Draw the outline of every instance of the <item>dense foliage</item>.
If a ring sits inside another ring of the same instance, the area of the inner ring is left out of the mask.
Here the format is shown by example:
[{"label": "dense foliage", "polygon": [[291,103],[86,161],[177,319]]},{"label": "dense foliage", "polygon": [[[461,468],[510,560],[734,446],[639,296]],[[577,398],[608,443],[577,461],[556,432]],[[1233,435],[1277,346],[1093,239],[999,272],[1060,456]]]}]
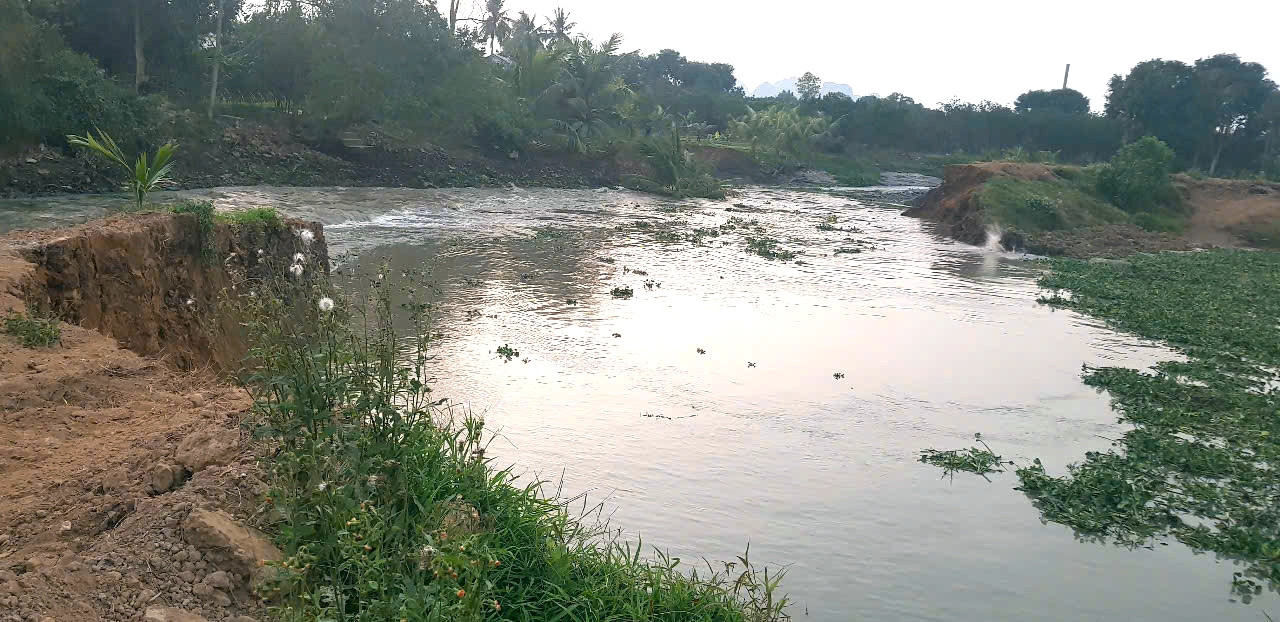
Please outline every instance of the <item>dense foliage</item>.
[{"label": "dense foliage", "polygon": [[375,132],[407,143],[476,148],[510,158],[529,151],[609,153],[673,126],[684,138],[745,146],[772,166],[816,165],[829,156],[859,161],[878,151],[966,155],[970,158],[997,158],[1014,148],[1041,161],[1084,163],[1109,159],[1123,144],[1142,136],[1153,135],[1175,149],[1175,168],[1203,168],[1212,173],[1280,175],[1280,94],[1262,66],[1225,53],[1189,64],[1150,60],[1111,80],[1104,114],[1091,114],[1087,97],[1072,89],[1026,91],[1013,105],[951,101],[930,108],[900,93],[854,99],[839,93],[820,94],[822,81],[808,71],[796,82],[798,92],[761,99],[745,97],[729,64],[691,60],[671,49],[648,55],[624,50],[620,35],[593,42],[577,33],[571,16],[563,10],[542,18],[509,8],[504,0],[476,3],[375,0],[0,0],[0,103],[8,113],[0,122],[0,145],[10,150],[41,142],[64,146],[64,135],[101,128],[139,149],[152,150],[181,131],[200,141],[200,124],[173,121],[173,107],[284,121],[314,143],[336,147],[351,132]]}]

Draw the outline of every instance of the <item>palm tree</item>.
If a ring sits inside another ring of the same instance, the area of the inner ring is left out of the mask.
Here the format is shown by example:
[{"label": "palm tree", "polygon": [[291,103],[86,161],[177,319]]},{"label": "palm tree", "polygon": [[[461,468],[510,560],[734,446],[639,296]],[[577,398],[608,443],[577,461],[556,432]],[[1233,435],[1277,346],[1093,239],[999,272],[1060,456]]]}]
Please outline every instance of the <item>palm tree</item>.
[{"label": "palm tree", "polygon": [[565,133],[575,151],[586,152],[588,139],[599,137],[610,129],[610,122],[618,118],[618,108],[633,94],[621,78],[614,73],[613,68],[621,42],[621,35],[615,34],[599,46],[584,37],[571,45],[561,79],[553,88],[558,96],[560,116],[553,124]]},{"label": "palm tree", "polygon": [[483,32],[488,40],[490,54],[494,54],[495,42],[504,40],[510,35],[512,27],[512,21],[507,14],[504,6],[505,0],[486,0],[486,16],[482,24]]},{"label": "palm tree", "polygon": [[552,18],[547,21],[554,41],[561,42],[565,42],[570,41],[570,33],[577,23],[569,21],[569,13],[562,8],[556,8]]}]

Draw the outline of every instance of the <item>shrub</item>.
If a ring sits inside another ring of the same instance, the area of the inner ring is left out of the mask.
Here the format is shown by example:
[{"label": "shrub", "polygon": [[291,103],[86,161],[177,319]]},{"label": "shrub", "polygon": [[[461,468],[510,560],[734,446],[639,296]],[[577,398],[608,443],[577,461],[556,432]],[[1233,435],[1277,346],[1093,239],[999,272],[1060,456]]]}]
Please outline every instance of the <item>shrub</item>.
[{"label": "shrub", "polygon": [[1118,206],[1129,212],[1149,211],[1179,203],[1170,176],[1175,154],[1165,143],[1154,137],[1148,136],[1121,148],[1108,164],[1099,168],[1098,191]]},{"label": "shrub", "polygon": [[51,346],[61,342],[61,328],[59,320],[51,317],[45,318],[27,314],[13,310],[9,310],[4,319],[4,332],[19,339],[22,345],[29,348]]}]

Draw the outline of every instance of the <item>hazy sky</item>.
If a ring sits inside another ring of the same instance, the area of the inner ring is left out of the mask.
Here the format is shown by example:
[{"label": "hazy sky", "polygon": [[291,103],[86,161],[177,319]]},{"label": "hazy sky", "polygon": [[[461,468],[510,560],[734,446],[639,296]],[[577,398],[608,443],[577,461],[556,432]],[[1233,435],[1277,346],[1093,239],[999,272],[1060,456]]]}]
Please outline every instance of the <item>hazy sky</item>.
[{"label": "hazy sky", "polygon": [[[536,14],[541,21],[559,5],[567,9],[581,32],[600,39],[616,31],[624,34],[624,49],[648,53],[672,47],[693,60],[731,63],[749,92],[762,82],[774,81],[812,71],[826,81],[848,83],[857,94],[902,92],[929,106],[954,98],[1010,103],[1025,90],[1059,88],[1065,63],[1072,63],[1070,85],[1088,96],[1095,111],[1101,109],[1108,79],[1141,61],[1157,57],[1188,62],[1226,51],[1269,67],[1272,79],[1280,81],[1280,0],[1198,2],[1136,0],[1079,0],[1068,2],[989,0],[979,2],[903,0],[889,2],[798,0],[774,2],[715,0],[506,0],[512,17],[522,10]],[[484,3],[479,0],[464,0],[464,8],[471,2],[478,16]]]}]

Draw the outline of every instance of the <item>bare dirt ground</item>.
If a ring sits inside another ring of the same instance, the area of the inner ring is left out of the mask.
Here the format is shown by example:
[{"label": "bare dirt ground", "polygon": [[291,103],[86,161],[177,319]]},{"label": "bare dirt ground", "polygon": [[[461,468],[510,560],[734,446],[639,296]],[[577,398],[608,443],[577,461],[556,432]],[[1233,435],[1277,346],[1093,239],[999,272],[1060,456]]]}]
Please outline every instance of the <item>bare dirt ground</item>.
[{"label": "bare dirt ground", "polygon": [[1239,180],[1201,179],[1179,176],[1177,180],[1188,202],[1194,209],[1185,236],[1195,244],[1230,247],[1251,246],[1280,232],[1280,184]]},{"label": "bare dirt ground", "polygon": [[[161,359],[140,357],[99,332],[63,323],[61,343],[51,347],[25,348],[12,336],[0,334],[0,622],[74,622],[100,620],[250,620],[261,611],[261,602],[248,589],[253,568],[245,560],[244,545],[211,535],[208,511],[251,524],[265,491],[253,454],[238,428],[251,403],[243,391],[224,385],[208,371],[178,372]],[[0,314],[24,307],[20,285],[36,268],[0,241]],[[203,617],[183,618],[165,607],[178,607]]]}]

